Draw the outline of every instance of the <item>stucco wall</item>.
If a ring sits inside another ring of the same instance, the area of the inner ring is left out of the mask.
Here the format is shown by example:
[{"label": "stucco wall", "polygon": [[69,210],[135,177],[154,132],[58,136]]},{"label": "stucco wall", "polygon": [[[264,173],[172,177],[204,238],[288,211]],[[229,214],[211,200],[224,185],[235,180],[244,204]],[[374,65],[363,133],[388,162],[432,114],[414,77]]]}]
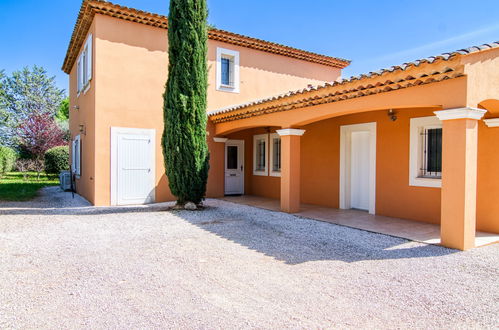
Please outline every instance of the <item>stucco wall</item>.
[{"label": "stucco wall", "polygon": [[[377,111],[328,119],[302,127],[306,131],[301,140],[301,203],[339,208],[340,136],[340,126],[360,123],[377,122],[376,214],[438,224],[440,222],[441,188],[436,188],[409,186],[410,118],[417,117],[433,116],[434,109],[406,109],[398,111],[396,122],[390,121],[385,111]],[[479,123],[478,152],[477,230],[499,233],[499,204],[496,199],[499,194],[499,154],[496,149],[499,138],[499,128],[488,128],[481,120]],[[257,128],[229,134],[229,139],[243,139],[245,143],[245,193],[277,199],[280,195],[280,178],[253,175],[253,135],[266,133],[267,129]],[[276,128],[271,128],[269,132],[274,132]]]},{"label": "stucco wall", "polygon": [[477,201],[477,229],[489,232],[499,233],[499,150],[498,144],[499,142],[499,127],[488,127],[480,120],[478,130],[478,146]]},{"label": "stucco wall", "polygon": [[[90,83],[90,87],[87,92],[77,95],[77,66],[76,63],[73,67],[69,76],[69,97],[70,103],[69,120],[72,141],[76,135],[80,135],[81,143],[81,173],[80,177],[76,179],[76,187],[79,193],[92,203],[96,202],[94,189],[95,179],[95,131],[95,66],[93,69],[92,79]],[[89,30],[89,34],[95,34],[95,23],[93,23]],[[80,125],[83,125],[83,133],[80,132]],[[93,54],[95,54],[95,47],[93,47]],[[80,107],[77,109],[74,107]]]},{"label": "stucco wall", "polygon": [[[83,118],[72,116],[72,132],[76,132],[78,124],[86,121],[87,135],[82,141],[84,151],[82,169],[86,178],[81,180],[79,192],[96,205],[110,205],[110,130],[111,126],[137,128],[156,128],[156,201],[172,200],[164,173],[163,157],[160,144],[163,127],[162,96],[167,77],[168,58],[167,53],[168,42],[166,30],[97,14],[92,25],[92,32],[94,36],[94,72],[91,87],[87,96],[92,99],[92,104],[87,104],[81,97],[76,101],[75,83],[76,79],[75,68],[71,74],[72,87],[71,94],[73,102],[85,103],[86,112]],[[310,83],[315,84],[336,79],[341,74],[339,69],[329,67],[223,43],[209,40],[208,60],[209,72],[208,109],[226,106],[302,88]],[[216,91],[215,73],[216,47],[240,51],[240,94]],[[209,142],[212,153],[212,162],[208,191],[208,196],[220,196],[224,192],[214,171],[219,165],[218,159],[223,156],[223,149],[210,138],[216,135],[212,129]]]}]

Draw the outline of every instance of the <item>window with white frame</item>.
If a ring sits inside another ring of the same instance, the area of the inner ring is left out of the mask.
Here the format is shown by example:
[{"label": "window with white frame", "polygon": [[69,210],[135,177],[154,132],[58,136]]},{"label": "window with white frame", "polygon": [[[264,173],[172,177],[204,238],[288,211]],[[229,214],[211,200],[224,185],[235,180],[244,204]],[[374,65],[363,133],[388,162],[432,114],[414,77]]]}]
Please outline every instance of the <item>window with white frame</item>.
[{"label": "window with white frame", "polygon": [[90,85],[90,81],[92,77],[92,35],[90,34],[87,39],[84,45],[82,52],[79,57],[77,61],[77,90],[78,96],[82,92],[86,92]]},{"label": "window with white frame", "polygon": [[80,135],[77,135],[72,142],[72,160],[71,165],[72,173],[78,176],[82,175],[81,174],[81,142]]},{"label": "window with white frame", "polygon": [[229,92],[239,93],[239,53],[240,52],[222,48],[217,48],[217,54],[216,77],[216,86],[217,90]]},{"label": "window with white frame", "polygon": [[270,143],[269,141],[270,147],[269,153],[270,155],[270,175],[273,176],[280,176],[281,170],[281,138],[277,133],[273,133],[271,134],[270,135]]},{"label": "window with white frame", "polygon": [[254,135],[253,140],[253,175],[268,175],[267,161],[268,139],[268,134],[262,134],[260,135]]},{"label": "window with white frame", "polygon": [[409,184],[413,186],[441,187],[442,155],[442,125],[440,121],[436,116],[428,117],[412,118],[410,124],[410,173]]}]

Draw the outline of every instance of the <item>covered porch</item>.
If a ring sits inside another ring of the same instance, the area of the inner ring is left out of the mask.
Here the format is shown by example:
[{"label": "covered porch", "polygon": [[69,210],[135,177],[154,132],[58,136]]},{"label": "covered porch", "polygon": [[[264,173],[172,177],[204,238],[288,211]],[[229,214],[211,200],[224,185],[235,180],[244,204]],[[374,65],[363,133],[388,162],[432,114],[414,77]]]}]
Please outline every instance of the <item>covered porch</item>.
[{"label": "covered porch", "polygon": [[[495,241],[495,234],[487,235],[481,232],[499,233],[499,207],[493,196],[499,195],[499,155],[491,150],[499,138],[499,127],[494,124],[499,113],[496,102],[498,98],[488,87],[469,84],[479,72],[466,65],[482,65],[482,57],[464,57],[457,53],[451,56],[440,57],[345,80],[211,112],[210,120],[213,125],[214,142],[225,142],[225,175],[221,175],[226,184],[242,177],[242,184],[224,193],[254,195],[270,199],[260,200],[256,206],[271,205],[273,209],[345,225],[355,224],[358,228],[463,250]],[[487,58],[498,58],[492,52]],[[351,209],[361,209],[369,212],[361,212]],[[218,169],[223,172],[222,163]]]},{"label": "covered porch", "polygon": [[[314,220],[326,222],[353,228],[402,238],[428,244],[441,245],[440,230],[440,225],[397,218],[370,214],[367,212],[353,209],[347,210],[332,208],[309,204],[300,204],[300,209],[294,215]],[[280,200],[258,196],[250,195],[243,195],[239,196],[226,196],[221,199],[229,202],[251,206],[278,212],[281,211]],[[499,234],[477,231],[475,237],[475,247],[480,247],[499,242]]]}]

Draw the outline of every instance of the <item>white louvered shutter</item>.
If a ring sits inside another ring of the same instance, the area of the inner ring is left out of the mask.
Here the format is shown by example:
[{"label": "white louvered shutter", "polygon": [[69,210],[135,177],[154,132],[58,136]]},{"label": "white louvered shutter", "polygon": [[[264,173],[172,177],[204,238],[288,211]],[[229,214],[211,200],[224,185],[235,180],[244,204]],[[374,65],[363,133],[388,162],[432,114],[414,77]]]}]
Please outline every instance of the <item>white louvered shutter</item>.
[{"label": "white louvered shutter", "polygon": [[87,81],[84,83],[88,83],[88,81],[90,81],[92,77],[92,47],[93,43],[92,41],[93,39],[92,34],[90,34],[87,40],[86,45],[86,53],[87,51],[86,58],[87,63],[86,68],[87,72],[86,73]]}]

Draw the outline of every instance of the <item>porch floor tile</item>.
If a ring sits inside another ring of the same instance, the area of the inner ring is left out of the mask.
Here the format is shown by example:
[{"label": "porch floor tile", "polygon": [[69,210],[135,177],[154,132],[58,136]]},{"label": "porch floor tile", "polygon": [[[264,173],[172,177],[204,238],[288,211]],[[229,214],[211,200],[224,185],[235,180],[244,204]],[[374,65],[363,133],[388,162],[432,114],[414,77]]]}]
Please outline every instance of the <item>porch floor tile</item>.
[{"label": "porch floor tile", "polygon": [[[429,244],[440,245],[440,225],[389,217],[376,215],[372,215],[364,211],[354,210],[344,210],[308,204],[301,204],[301,211],[295,214],[298,216],[350,227],[412,240]],[[280,204],[279,200],[257,196],[247,195],[241,196],[226,196],[221,199],[231,202],[257,207],[274,211],[280,211]],[[476,247],[482,246],[499,242],[499,234],[480,232],[476,231]]]}]

